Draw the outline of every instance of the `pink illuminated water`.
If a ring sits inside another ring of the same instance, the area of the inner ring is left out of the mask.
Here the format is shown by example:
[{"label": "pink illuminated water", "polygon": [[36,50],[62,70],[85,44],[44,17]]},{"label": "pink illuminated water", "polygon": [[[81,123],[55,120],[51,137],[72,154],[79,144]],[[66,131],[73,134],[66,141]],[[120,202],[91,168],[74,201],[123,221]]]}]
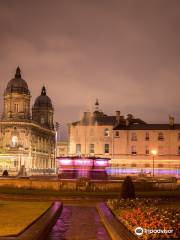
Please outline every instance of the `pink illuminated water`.
[{"label": "pink illuminated water", "polygon": [[59,167],[63,165],[72,166],[93,166],[93,165],[97,166],[101,166],[108,167],[108,160],[106,159],[99,159],[83,158],[59,158],[61,159],[57,159],[57,164],[58,162]]},{"label": "pink illuminated water", "polygon": [[101,221],[97,211],[95,207],[79,206],[64,206],[63,210],[56,223],[49,234],[47,240],[94,240],[92,239],[101,240],[110,240],[110,238],[106,230]]}]

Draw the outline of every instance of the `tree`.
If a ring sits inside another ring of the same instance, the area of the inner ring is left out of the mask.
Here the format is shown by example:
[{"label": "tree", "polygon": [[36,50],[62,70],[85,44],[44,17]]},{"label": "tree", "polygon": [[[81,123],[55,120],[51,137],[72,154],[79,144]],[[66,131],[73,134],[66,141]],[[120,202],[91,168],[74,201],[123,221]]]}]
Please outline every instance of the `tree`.
[{"label": "tree", "polygon": [[126,199],[129,198],[135,198],[135,190],[134,185],[130,176],[127,176],[124,181],[122,185],[121,193],[121,197]]}]

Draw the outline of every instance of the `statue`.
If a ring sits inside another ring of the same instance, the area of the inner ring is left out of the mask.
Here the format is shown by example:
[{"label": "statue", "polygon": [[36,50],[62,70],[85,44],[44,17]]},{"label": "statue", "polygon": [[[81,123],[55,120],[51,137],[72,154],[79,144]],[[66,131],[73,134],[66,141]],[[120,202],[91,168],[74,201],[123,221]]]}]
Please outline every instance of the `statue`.
[{"label": "statue", "polygon": [[24,165],[23,164],[20,168],[20,169],[17,176],[20,177],[27,177],[27,173]]}]

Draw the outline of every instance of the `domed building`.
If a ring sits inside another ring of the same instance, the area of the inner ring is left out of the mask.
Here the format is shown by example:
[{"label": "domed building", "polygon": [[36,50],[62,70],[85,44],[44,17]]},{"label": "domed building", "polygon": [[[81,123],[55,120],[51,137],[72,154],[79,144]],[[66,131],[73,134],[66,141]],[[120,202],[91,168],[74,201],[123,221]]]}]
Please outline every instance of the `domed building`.
[{"label": "domed building", "polygon": [[0,172],[7,170],[9,171],[10,175],[18,175],[23,168],[28,175],[37,175],[47,173],[53,173],[55,170],[55,134],[53,120],[54,111],[51,99],[47,96],[45,87],[42,88],[41,95],[37,97],[32,108],[32,115],[30,106],[31,96],[27,83],[21,76],[21,71],[18,66],[14,78],[9,81],[4,92],[4,104],[2,118],[0,122]]},{"label": "domed building", "polygon": [[51,129],[53,129],[53,108],[51,100],[47,95],[46,92],[46,88],[43,86],[41,93],[41,95],[36,98],[34,105],[32,109],[32,119],[36,122],[42,125]]},{"label": "domed building", "polygon": [[28,88],[28,86],[25,80],[21,78],[21,72],[19,66],[16,71],[15,77],[8,82],[6,89],[4,93],[4,104],[3,119],[22,119],[26,120],[30,119],[30,98],[31,100],[30,92]]}]

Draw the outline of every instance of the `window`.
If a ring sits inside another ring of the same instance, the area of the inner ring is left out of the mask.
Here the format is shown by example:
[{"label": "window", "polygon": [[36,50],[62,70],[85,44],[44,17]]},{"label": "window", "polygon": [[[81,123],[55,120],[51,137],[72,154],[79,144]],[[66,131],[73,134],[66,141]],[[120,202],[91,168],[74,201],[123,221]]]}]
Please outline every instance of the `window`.
[{"label": "window", "polygon": [[104,153],[109,153],[109,144],[104,144]]},{"label": "window", "polygon": [[146,132],[145,139],[147,141],[149,141],[149,132]]},{"label": "window", "polygon": [[15,147],[18,145],[18,137],[17,136],[13,136],[12,139],[12,146]]},{"label": "window", "polygon": [[94,153],[94,144],[90,144],[89,147],[89,153],[92,154]]},{"label": "window", "polygon": [[79,155],[81,154],[81,144],[76,144],[76,154]]},{"label": "window", "polygon": [[115,131],[115,137],[119,137],[120,135],[119,131]]},{"label": "window", "polygon": [[45,120],[42,116],[41,118],[41,124],[44,124],[45,122]]},{"label": "window", "polygon": [[178,146],[178,155],[180,155],[180,146]]},{"label": "window", "polygon": [[178,133],[178,141],[180,141],[180,133]]},{"label": "window", "polygon": [[161,131],[158,135],[158,139],[159,141],[163,141],[164,140],[164,136],[162,132]]},{"label": "window", "polygon": [[18,104],[14,104],[14,111],[17,112],[18,112]]},{"label": "window", "polygon": [[147,145],[145,149],[145,154],[148,155],[150,154],[149,147]]},{"label": "window", "polygon": [[158,151],[159,155],[163,155],[164,154],[164,150],[163,146],[159,146]]},{"label": "window", "polygon": [[132,155],[136,155],[137,154],[136,150],[136,146],[132,145],[134,146],[131,146],[131,153]]},{"label": "window", "polygon": [[109,136],[109,130],[110,129],[106,128],[104,130],[104,136]]},{"label": "window", "polygon": [[137,141],[137,137],[136,133],[132,133],[131,136],[131,141]]}]

